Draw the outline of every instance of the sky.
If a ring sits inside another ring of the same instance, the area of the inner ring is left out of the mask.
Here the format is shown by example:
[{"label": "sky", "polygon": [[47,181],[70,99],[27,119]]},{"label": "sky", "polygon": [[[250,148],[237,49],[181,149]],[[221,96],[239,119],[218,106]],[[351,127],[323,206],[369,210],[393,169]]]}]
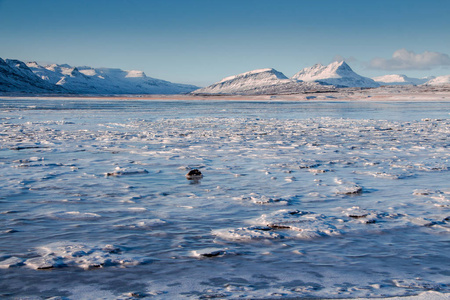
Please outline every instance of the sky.
[{"label": "sky", "polygon": [[411,77],[450,75],[450,0],[378,0],[374,1],[354,0],[284,0],[280,1],[264,0],[230,0],[226,1],[206,0],[38,0],[0,0],[0,57],[45,63],[65,63],[76,66],[108,67],[144,71],[147,76],[176,82],[206,86],[228,76],[263,68],[274,68],[289,77],[304,68],[319,63],[326,64],[343,59],[360,75],[371,77],[387,74],[405,74]]}]

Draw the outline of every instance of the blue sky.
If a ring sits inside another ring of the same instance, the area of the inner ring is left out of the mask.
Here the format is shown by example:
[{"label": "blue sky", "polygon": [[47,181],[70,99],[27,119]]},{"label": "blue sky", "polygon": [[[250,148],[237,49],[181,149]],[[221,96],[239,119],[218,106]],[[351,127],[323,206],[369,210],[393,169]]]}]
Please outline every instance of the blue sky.
[{"label": "blue sky", "polygon": [[149,76],[176,82],[189,83],[205,86],[228,76],[259,68],[272,67],[290,77],[301,69],[317,63],[328,64],[338,57],[344,57],[356,72],[369,77],[387,74],[404,74],[414,77],[450,74],[450,1],[446,0],[383,0],[371,1],[335,0],[317,1],[288,0],[280,1],[258,0],[221,1],[211,0],[78,0],[74,1],[50,0],[0,0],[0,57],[51,63],[67,63],[75,66],[112,67],[143,70]]}]

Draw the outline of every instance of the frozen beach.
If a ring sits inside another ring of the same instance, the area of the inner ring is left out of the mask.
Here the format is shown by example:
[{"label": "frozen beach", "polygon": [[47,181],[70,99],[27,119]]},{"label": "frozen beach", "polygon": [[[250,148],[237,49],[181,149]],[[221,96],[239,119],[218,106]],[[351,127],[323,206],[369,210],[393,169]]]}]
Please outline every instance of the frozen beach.
[{"label": "frozen beach", "polygon": [[[0,98],[0,298],[47,297],[123,299],[195,299],[362,298],[412,296],[446,298],[450,292],[450,103],[447,93],[397,95],[392,89],[377,95],[348,91],[347,95],[323,94],[292,96],[231,97],[234,102],[220,98],[184,97],[147,100],[143,99],[23,98]],[[204,173],[200,180],[187,180],[185,176],[193,168]]]}]

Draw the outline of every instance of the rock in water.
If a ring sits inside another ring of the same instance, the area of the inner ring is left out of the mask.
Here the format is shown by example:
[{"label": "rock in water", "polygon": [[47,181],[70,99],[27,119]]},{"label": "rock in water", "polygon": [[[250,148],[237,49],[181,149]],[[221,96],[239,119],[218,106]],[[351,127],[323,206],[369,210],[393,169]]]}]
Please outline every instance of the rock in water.
[{"label": "rock in water", "polygon": [[186,178],[189,180],[197,180],[202,178],[203,176],[201,172],[198,169],[194,169],[190,171],[186,174]]}]

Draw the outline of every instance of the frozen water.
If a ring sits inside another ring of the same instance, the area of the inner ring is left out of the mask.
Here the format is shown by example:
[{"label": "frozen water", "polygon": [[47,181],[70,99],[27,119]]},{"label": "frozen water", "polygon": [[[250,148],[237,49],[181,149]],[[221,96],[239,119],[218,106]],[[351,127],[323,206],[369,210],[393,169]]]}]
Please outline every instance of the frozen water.
[{"label": "frozen water", "polygon": [[[446,102],[388,102],[176,101],[0,99],[0,278],[0,298],[48,297],[128,299],[134,297],[161,299],[195,298],[269,298],[292,297],[341,298],[428,295],[433,291],[442,295],[449,293],[450,175],[450,104]],[[186,172],[195,169],[201,171],[203,177],[187,181]]]}]

